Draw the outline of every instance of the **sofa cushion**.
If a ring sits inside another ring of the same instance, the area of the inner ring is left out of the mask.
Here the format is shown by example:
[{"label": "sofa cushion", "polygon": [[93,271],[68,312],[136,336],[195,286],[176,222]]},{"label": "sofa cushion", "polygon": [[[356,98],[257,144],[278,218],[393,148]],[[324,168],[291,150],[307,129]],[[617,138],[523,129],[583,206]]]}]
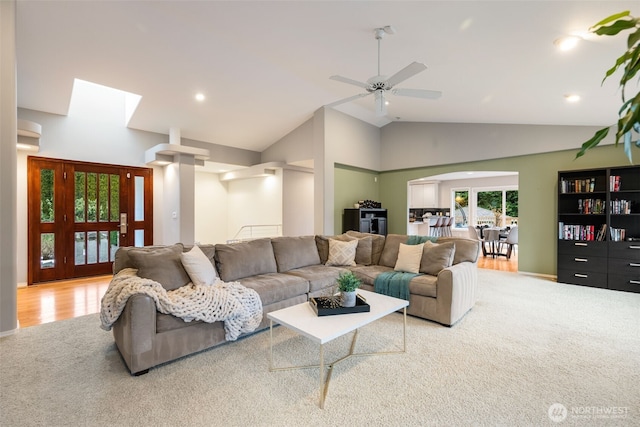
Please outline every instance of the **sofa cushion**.
[{"label": "sofa cushion", "polygon": [[362,282],[364,284],[372,286],[374,285],[375,278],[381,273],[386,272],[393,271],[393,268],[385,266],[377,265],[372,265],[368,266],[360,266],[348,267]]},{"label": "sofa cushion", "polygon": [[326,264],[329,252],[329,238],[342,241],[350,241],[356,239],[358,240],[355,257],[355,263],[358,264],[368,265],[372,264],[372,251],[373,239],[367,235],[360,238],[346,234],[334,236],[317,236],[315,237],[317,249],[320,257],[321,264]]},{"label": "sofa cushion", "polygon": [[330,266],[349,266],[356,265],[355,260],[356,251],[358,240],[356,239],[349,241],[344,241],[333,239],[329,239],[329,255],[325,265]]},{"label": "sofa cushion", "polygon": [[414,277],[409,284],[409,290],[410,294],[414,295],[418,295],[436,298],[437,296],[437,283],[438,279],[437,276],[431,275],[419,275]]},{"label": "sofa cushion", "polygon": [[302,295],[306,295],[309,290],[309,282],[301,277],[284,273],[269,273],[267,274],[260,274],[243,278],[237,281],[244,286],[253,289],[259,294],[263,307],[272,304]]},{"label": "sofa cushion", "polygon": [[456,246],[454,242],[435,243],[428,241],[424,244],[424,248],[420,264],[420,272],[436,276],[442,270],[451,266],[453,261],[456,250]]},{"label": "sofa cushion", "polygon": [[116,252],[112,269],[114,275],[120,271],[125,268],[135,268],[132,261],[129,256],[129,252],[132,250],[137,250],[141,249],[148,250],[152,250],[160,248],[165,248],[167,245],[157,245],[155,246],[135,247],[133,246],[129,247],[123,246],[119,247]]},{"label": "sofa cushion", "polygon": [[183,266],[194,284],[201,285],[211,285],[216,281],[217,275],[214,266],[209,259],[200,248],[196,244],[190,251],[181,253],[181,259]]},{"label": "sofa cushion", "polygon": [[395,271],[419,274],[424,244],[409,245],[402,243],[399,246],[398,257],[394,269]]},{"label": "sofa cushion", "polygon": [[378,264],[389,267],[394,268],[398,257],[400,243],[407,243],[408,235],[389,234],[386,238],[384,246]]},{"label": "sofa cushion", "polygon": [[292,269],[320,264],[320,259],[314,236],[301,236],[299,237],[279,237],[271,239],[274,254],[277,266],[278,272],[286,272]]},{"label": "sofa cushion", "polygon": [[[371,260],[370,264],[378,264],[380,259],[381,254],[385,243],[385,236],[377,234],[365,233],[360,232],[352,230],[348,230],[346,234],[360,239],[363,238],[371,238]],[[358,263],[358,257],[356,257],[356,263]],[[367,265],[369,264],[361,263]]]},{"label": "sofa cushion", "polygon": [[216,266],[221,279],[224,281],[234,281],[243,278],[262,274],[277,273],[277,267],[270,239],[265,238],[243,242],[228,244],[217,244],[215,250]]},{"label": "sofa cushion", "polygon": [[183,251],[183,244],[176,244],[170,246],[150,248],[133,248],[128,251],[128,255],[133,266],[137,270],[137,276],[150,279],[160,283],[167,290],[173,290],[183,286],[192,281],[183,266],[181,260],[181,255]]},{"label": "sofa cushion", "polygon": [[309,292],[314,293],[326,289],[328,292],[334,289],[336,285],[338,276],[342,273],[349,271],[348,269],[341,267],[318,265],[316,266],[309,266],[297,269],[287,271],[286,274],[294,275],[303,278],[309,282]]},{"label": "sofa cushion", "polygon": [[474,263],[477,262],[481,248],[481,241],[476,240],[452,237],[440,237],[437,242],[439,243],[452,241],[455,242],[456,247],[453,261],[453,265],[463,262],[470,262]]}]

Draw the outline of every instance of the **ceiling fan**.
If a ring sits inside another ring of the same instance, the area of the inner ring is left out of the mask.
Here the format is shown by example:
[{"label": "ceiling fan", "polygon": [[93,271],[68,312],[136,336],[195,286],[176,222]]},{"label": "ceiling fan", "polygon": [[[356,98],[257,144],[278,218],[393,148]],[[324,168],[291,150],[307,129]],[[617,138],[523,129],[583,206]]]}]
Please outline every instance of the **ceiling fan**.
[{"label": "ceiling fan", "polygon": [[396,85],[423,71],[427,68],[423,63],[413,62],[390,77],[385,76],[380,74],[380,46],[382,38],[387,34],[395,34],[394,26],[388,26],[374,29],[374,33],[375,37],[378,41],[378,74],[364,82],[357,81],[352,79],[337,75],[331,76],[330,79],[364,88],[367,92],[358,94],[326,105],[332,107],[358,99],[369,95],[374,94],[375,100],[375,109],[377,117],[386,115],[386,101],[385,97],[387,93],[399,96],[404,96],[428,99],[437,99],[443,94],[439,91],[417,89],[395,88]]}]

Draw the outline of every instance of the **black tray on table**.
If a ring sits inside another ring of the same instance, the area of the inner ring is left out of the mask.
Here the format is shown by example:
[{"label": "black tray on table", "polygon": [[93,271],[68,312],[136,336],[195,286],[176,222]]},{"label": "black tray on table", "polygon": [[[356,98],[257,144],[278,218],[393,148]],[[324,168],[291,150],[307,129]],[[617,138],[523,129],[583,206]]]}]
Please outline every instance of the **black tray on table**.
[{"label": "black tray on table", "polygon": [[353,307],[344,307],[340,306],[336,307],[331,307],[330,297],[314,297],[310,298],[309,303],[313,310],[318,316],[322,316],[344,314],[366,312],[370,312],[370,306],[362,296],[358,294],[356,297],[356,305]]}]

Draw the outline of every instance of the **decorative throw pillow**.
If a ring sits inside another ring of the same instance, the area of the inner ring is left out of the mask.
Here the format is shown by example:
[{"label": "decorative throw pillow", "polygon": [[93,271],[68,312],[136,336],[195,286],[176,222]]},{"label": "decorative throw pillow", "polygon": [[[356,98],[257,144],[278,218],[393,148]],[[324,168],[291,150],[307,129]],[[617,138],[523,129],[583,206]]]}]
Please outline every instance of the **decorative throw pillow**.
[{"label": "decorative throw pillow", "polygon": [[327,261],[325,265],[330,266],[352,266],[356,265],[355,261],[356,249],[359,241],[356,239],[349,241],[342,241],[334,239],[329,239],[329,253]]},{"label": "decorative throw pillow", "polygon": [[451,266],[452,265],[456,248],[454,242],[447,242],[438,244],[428,241],[424,244],[424,248],[422,258],[420,265],[420,272],[432,275],[437,275],[442,270]]},{"label": "decorative throw pillow", "polygon": [[424,244],[412,245],[401,243],[399,247],[398,257],[394,269],[396,271],[412,273],[418,274],[420,269],[420,265],[423,253]]},{"label": "decorative throw pillow", "polygon": [[293,269],[320,264],[320,259],[314,236],[284,236],[270,239],[278,269],[278,272],[286,272]]},{"label": "decorative throw pillow", "polygon": [[129,250],[129,257],[137,271],[137,276],[150,279],[160,283],[167,290],[173,290],[183,286],[191,281],[189,276],[183,266],[181,260],[181,255],[183,251],[183,244],[175,244],[175,245],[158,248],[150,250],[143,248]]},{"label": "decorative throw pillow", "polygon": [[214,267],[210,260],[198,246],[194,245],[190,251],[182,253],[181,256],[182,263],[192,282],[198,285],[212,285],[215,281],[217,275]]}]

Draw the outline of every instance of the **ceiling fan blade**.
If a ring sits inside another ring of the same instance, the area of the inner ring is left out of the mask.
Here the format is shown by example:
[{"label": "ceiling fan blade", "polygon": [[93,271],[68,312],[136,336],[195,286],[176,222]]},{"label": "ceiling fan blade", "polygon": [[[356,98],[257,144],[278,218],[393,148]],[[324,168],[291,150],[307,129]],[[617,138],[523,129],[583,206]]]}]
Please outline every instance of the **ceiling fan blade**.
[{"label": "ceiling fan blade", "polygon": [[363,93],[339,100],[329,104],[324,105],[327,107],[332,107],[336,106],[355,100],[372,94],[368,92],[367,93]]},{"label": "ceiling fan blade", "polygon": [[441,97],[442,93],[441,91],[426,90],[420,89],[411,89],[399,88],[397,89],[392,89],[391,91],[394,95],[420,98],[429,99],[437,99]]},{"label": "ceiling fan blade", "polygon": [[352,79],[337,75],[335,75],[330,77],[330,79],[341,82],[357,86],[366,89],[370,86],[366,83],[357,81]]},{"label": "ceiling fan blade", "polygon": [[422,63],[417,62],[413,62],[387,79],[386,83],[388,88],[390,88],[419,73],[427,69],[426,65]]}]

